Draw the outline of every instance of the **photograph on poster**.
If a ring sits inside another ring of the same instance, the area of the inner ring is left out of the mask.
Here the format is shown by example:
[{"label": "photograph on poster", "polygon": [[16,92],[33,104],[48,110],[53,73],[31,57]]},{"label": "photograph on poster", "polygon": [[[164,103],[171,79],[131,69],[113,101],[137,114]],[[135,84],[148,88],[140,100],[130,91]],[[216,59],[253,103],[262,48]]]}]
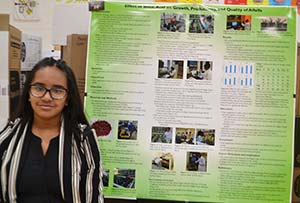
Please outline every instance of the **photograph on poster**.
[{"label": "photograph on poster", "polygon": [[172,139],[173,129],[169,127],[152,127],[151,142],[154,143],[172,143]]},{"label": "photograph on poster", "polygon": [[195,129],[191,128],[176,128],[176,133],[175,131],[176,136],[175,141],[176,144],[190,144],[194,145],[195,143]]},{"label": "photograph on poster", "polygon": [[115,123],[111,120],[99,119],[91,119],[91,127],[96,130],[95,131],[98,138],[112,139],[113,137],[113,123]]},{"label": "photograph on poster", "polygon": [[195,139],[196,141],[196,145],[215,145],[215,129],[196,129],[196,135]]},{"label": "photograph on poster", "polygon": [[182,79],[183,77],[183,69],[184,61],[178,60],[159,60],[158,63],[158,78],[175,79]]},{"label": "photograph on poster", "polygon": [[154,154],[152,161],[152,169],[165,170],[173,170],[174,164],[174,159],[172,154],[170,153],[158,152]]},{"label": "photograph on poster", "polygon": [[120,120],[118,123],[118,139],[136,140],[137,138],[138,123],[137,121],[127,120]]},{"label": "photograph on poster", "polygon": [[188,61],[187,62],[187,69],[186,73],[187,79],[198,80],[212,80],[212,70],[213,62],[211,61],[198,61],[190,60]]},{"label": "photograph on poster", "polygon": [[91,1],[91,3],[90,1],[88,5],[89,7],[89,11],[99,11],[104,10],[104,3],[106,2],[102,1]]},{"label": "photograph on poster", "polygon": [[252,16],[250,15],[231,15],[227,16],[227,23],[226,30],[245,30],[250,31],[251,29],[252,20]]},{"label": "photograph on poster", "polygon": [[194,171],[207,172],[207,153],[205,152],[187,152],[186,161],[186,170],[189,171]]},{"label": "photograph on poster", "polygon": [[277,16],[262,16],[264,17],[260,17],[261,23],[261,30],[264,31],[287,31],[287,21],[288,21],[287,17]]},{"label": "photograph on poster", "polygon": [[135,188],[135,175],[136,171],[137,170],[133,169],[115,168],[114,171],[114,176],[113,187],[118,188]]},{"label": "photograph on poster", "polygon": [[184,14],[172,13],[162,13],[161,16],[160,31],[173,32],[185,32],[185,18],[186,18]]},{"label": "photograph on poster", "polygon": [[102,179],[103,185],[104,187],[108,187],[109,185],[109,172],[111,172],[107,169],[103,169],[102,172],[103,174]]},{"label": "photograph on poster", "polygon": [[189,17],[189,33],[214,33],[214,16],[212,15],[205,15],[191,14]]}]

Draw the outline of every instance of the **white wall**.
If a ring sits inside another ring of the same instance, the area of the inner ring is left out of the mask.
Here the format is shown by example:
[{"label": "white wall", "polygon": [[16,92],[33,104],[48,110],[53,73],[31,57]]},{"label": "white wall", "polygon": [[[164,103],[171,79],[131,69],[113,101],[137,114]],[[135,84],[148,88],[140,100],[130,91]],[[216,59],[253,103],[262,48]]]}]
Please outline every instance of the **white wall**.
[{"label": "white wall", "polygon": [[53,44],[66,45],[66,36],[70,34],[88,34],[89,32],[89,23],[90,13],[88,10],[88,4],[84,4],[80,3],[82,4],[73,4],[72,6],[65,4],[63,4],[55,5],[54,9],[53,18],[53,24],[52,37],[53,35],[52,42]]},{"label": "white wall", "polygon": [[[38,0],[39,4],[39,16],[40,20],[36,21],[18,21],[14,19],[14,0],[0,0],[0,13],[10,14],[10,24],[16,27],[26,34],[42,37],[42,48],[44,53],[49,53],[53,49],[53,45],[57,42],[62,42],[61,38],[66,38],[66,35],[71,33],[82,34],[88,34],[88,10],[87,1],[83,2],[75,3],[65,3],[69,1],[47,0]],[[54,25],[59,27],[58,29],[54,29]],[[63,45],[63,42],[58,44]]]},{"label": "white wall", "polygon": [[13,16],[14,8],[14,0],[0,0],[0,13],[5,13],[10,14],[10,24],[16,27],[21,30],[21,31],[26,33],[29,34],[42,37],[43,44],[42,45],[43,49],[52,49],[53,47],[51,42],[52,40],[52,23],[53,9],[55,4],[56,4],[55,0],[40,0],[40,8],[39,12],[40,20],[38,21],[24,21],[16,21]]}]

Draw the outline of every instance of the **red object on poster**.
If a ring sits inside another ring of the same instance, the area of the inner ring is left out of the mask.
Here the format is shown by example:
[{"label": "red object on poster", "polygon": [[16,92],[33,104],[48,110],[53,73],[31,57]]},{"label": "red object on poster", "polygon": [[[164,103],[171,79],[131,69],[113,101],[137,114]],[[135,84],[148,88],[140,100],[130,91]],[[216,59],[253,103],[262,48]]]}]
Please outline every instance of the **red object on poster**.
[{"label": "red object on poster", "polygon": [[106,121],[102,120],[99,120],[95,122],[90,126],[95,129],[97,136],[105,136],[109,135],[109,134],[112,129],[110,124]]},{"label": "red object on poster", "polygon": [[247,4],[247,0],[225,0],[224,2],[225,4],[236,5],[246,5]]}]

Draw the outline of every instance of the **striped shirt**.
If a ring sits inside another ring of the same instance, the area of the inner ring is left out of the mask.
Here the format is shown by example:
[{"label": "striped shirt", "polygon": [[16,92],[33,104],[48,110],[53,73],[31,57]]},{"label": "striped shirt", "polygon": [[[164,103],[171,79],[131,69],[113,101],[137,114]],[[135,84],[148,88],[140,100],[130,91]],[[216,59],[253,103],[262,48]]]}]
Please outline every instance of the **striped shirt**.
[{"label": "striped shirt", "polygon": [[[63,120],[60,131],[59,142],[58,167],[61,194],[65,202],[70,203],[104,203],[103,196],[102,175],[100,155],[94,130],[84,125],[79,125],[80,131],[80,136],[70,135],[65,135],[64,126]],[[22,127],[20,119],[17,119],[13,122],[8,123],[4,129],[0,133],[0,155],[2,159],[0,161],[0,178],[0,203],[4,202],[17,203],[17,179],[20,166],[22,163],[22,152],[24,144],[26,144],[25,138],[27,130],[28,124]]]}]

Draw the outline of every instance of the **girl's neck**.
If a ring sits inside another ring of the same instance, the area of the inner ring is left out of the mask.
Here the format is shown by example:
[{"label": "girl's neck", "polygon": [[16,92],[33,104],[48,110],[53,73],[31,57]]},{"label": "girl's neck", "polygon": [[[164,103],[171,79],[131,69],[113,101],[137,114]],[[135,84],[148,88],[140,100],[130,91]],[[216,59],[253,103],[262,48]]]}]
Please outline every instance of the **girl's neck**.
[{"label": "girl's neck", "polygon": [[34,126],[41,129],[51,129],[60,128],[61,123],[60,119],[56,118],[54,119],[50,119],[46,120],[38,118],[39,117],[34,117],[33,122],[33,126]]},{"label": "girl's neck", "polygon": [[60,119],[52,119],[44,120],[37,117],[34,117],[33,123],[32,126],[32,132],[36,135],[47,140],[52,138],[56,136],[60,133],[61,122]]},{"label": "girl's neck", "polygon": [[38,136],[41,140],[41,144],[43,155],[45,156],[47,152],[49,146],[52,139],[58,136],[60,132],[60,128],[61,124],[60,119],[54,118],[56,119],[51,119],[45,120],[40,118],[36,116],[33,121],[32,128],[32,133],[36,136]]}]

